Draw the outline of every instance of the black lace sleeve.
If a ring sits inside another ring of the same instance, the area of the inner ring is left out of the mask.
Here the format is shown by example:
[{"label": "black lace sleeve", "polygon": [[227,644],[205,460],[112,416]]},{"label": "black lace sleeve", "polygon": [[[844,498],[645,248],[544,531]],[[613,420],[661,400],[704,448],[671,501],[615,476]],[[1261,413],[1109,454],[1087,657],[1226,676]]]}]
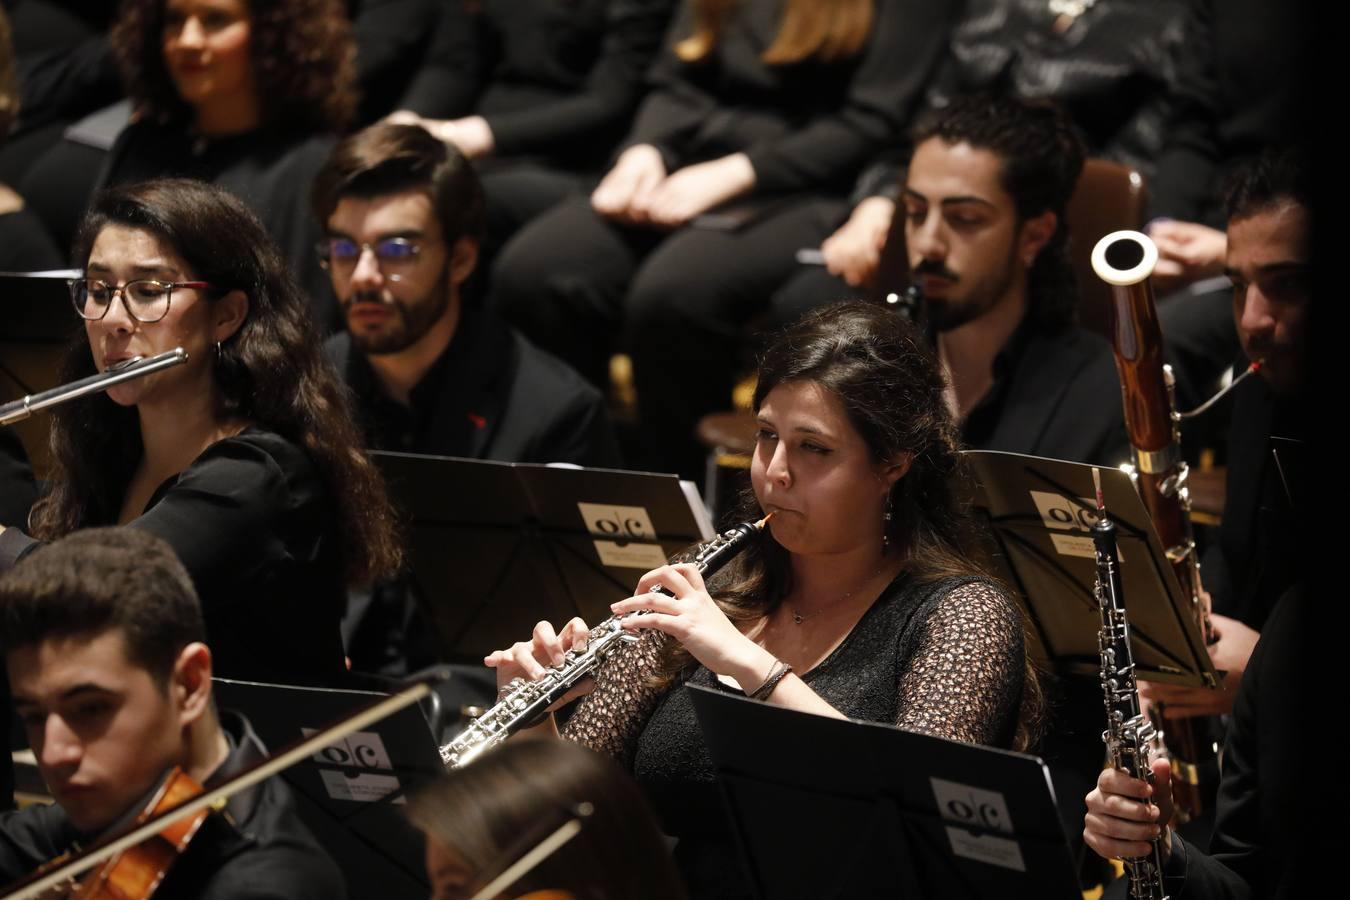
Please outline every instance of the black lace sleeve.
[{"label": "black lace sleeve", "polygon": [[898,725],[908,730],[971,743],[999,745],[1011,732],[1018,713],[1024,674],[1025,652],[1020,612],[1014,601],[989,582],[972,582],[953,589],[936,600],[919,638],[919,646],[898,681]]},{"label": "black lace sleeve", "polygon": [[596,689],[580,701],[562,730],[563,737],[614,758],[630,770],[638,737],[664,691],[648,685],[647,680],[657,669],[661,651],[668,638],[663,632],[648,630],[643,632],[640,639],[615,651],[596,673]]}]

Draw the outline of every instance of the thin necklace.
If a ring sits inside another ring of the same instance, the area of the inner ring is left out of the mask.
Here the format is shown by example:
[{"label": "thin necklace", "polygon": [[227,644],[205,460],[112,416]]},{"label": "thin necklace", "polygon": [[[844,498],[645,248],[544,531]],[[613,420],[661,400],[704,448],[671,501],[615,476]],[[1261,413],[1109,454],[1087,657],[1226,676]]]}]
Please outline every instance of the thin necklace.
[{"label": "thin necklace", "polygon": [[823,606],[804,615],[799,612],[796,606],[791,607],[794,624],[799,626],[806,620],[831,607],[843,603],[864,587],[871,583],[885,568],[885,560],[882,565],[863,582],[852,590],[842,595],[835,604]]}]

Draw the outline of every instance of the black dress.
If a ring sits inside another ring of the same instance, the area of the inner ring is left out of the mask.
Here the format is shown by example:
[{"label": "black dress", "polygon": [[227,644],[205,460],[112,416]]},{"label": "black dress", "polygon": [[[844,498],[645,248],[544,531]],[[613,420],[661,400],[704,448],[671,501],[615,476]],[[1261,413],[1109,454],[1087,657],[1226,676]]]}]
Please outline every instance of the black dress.
[{"label": "black dress", "polygon": [[[839,646],[801,679],[841,713],[859,720],[894,723],[905,729],[946,738],[1001,747],[1010,747],[1017,724],[1023,686],[1025,652],[1021,619],[1016,603],[988,582],[973,578],[950,578],[923,584],[902,573],[867,611]],[[748,898],[749,890],[734,853],[735,841],[721,804],[713,768],[686,689],[681,685],[665,692],[647,685],[645,676],[654,671],[666,637],[659,632],[646,632],[642,639],[617,652],[597,674],[597,689],[583,700],[563,730],[563,736],[613,756],[629,767],[646,791],[667,831],[680,840],[674,855],[692,895],[701,898]],[[721,684],[710,670],[699,666],[686,681],[715,688]]]},{"label": "black dress", "polygon": [[[194,580],[201,601],[216,675],[257,681],[310,684],[340,683],[346,670],[339,628],[345,593],[339,544],[329,492],[314,464],[301,449],[277,434],[251,428],[209,446],[187,469],[159,486],[140,517],[130,523],[168,541]],[[14,528],[0,534],[0,572],[40,543]],[[111,522],[88,522],[89,526],[107,525]]]}]

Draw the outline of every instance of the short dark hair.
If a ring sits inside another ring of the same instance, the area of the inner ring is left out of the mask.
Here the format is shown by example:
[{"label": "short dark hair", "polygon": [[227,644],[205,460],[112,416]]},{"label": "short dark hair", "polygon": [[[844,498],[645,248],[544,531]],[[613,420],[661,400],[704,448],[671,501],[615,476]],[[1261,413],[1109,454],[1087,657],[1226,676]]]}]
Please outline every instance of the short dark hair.
[{"label": "short dark hair", "polygon": [[914,147],[934,136],[951,145],[964,143],[993,153],[1001,159],[1001,185],[1013,200],[1019,219],[1024,221],[1050,211],[1058,217],[1058,229],[1037,258],[1029,274],[1030,316],[1045,331],[1057,331],[1074,323],[1078,305],[1073,267],[1068,254],[1067,206],[1075,190],[1085,162],[1085,146],[1069,118],[1057,106],[1044,102],[1033,102],[1005,96],[975,95],[956,99],[946,107],[933,110],[921,118],[912,133]]},{"label": "short dark hair", "polygon": [[1243,219],[1291,201],[1303,207],[1310,207],[1311,193],[1307,169],[1302,155],[1293,148],[1271,147],[1257,155],[1241,161],[1232,171],[1225,183],[1225,212],[1227,221]]},{"label": "short dark hair", "polygon": [[408,190],[424,190],[430,197],[447,246],[464,237],[481,238],[484,228],[485,202],[482,186],[470,163],[456,147],[439,140],[418,125],[378,123],[346,137],[335,146],[314,181],[311,196],[312,210],[318,221],[324,225],[343,197],[351,196],[367,198]]},{"label": "short dark hair", "polygon": [[167,682],[179,653],[187,644],[206,640],[201,605],[190,577],[167,541],[142,530],[129,527],[88,528],[34,550],[0,579],[0,649],[7,653],[53,639],[96,636],[115,629],[123,634],[129,661],[151,673],[161,683]]}]

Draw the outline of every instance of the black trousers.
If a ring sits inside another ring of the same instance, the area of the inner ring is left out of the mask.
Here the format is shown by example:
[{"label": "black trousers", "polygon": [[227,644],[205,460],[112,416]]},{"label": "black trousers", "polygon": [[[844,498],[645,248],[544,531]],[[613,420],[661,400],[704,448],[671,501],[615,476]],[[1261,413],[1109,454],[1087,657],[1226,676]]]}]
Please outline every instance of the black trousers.
[{"label": "black trousers", "polygon": [[632,356],[642,427],[639,466],[696,477],[701,474],[701,452],[692,434],[700,416],[730,404],[729,391],[740,364],[745,335],[772,306],[777,289],[800,270],[794,256],[798,248],[819,246],[848,212],[842,200],[806,196],[773,208],[759,219],[733,232],[685,226],[669,233],[618,225],[595,214],[585,196],[565,200],[524,227],[500,252],[493,274],[493,301],[500,313],[535,343],[568,361],[587,378],[604,387],[610,354],[622,349]]}]

